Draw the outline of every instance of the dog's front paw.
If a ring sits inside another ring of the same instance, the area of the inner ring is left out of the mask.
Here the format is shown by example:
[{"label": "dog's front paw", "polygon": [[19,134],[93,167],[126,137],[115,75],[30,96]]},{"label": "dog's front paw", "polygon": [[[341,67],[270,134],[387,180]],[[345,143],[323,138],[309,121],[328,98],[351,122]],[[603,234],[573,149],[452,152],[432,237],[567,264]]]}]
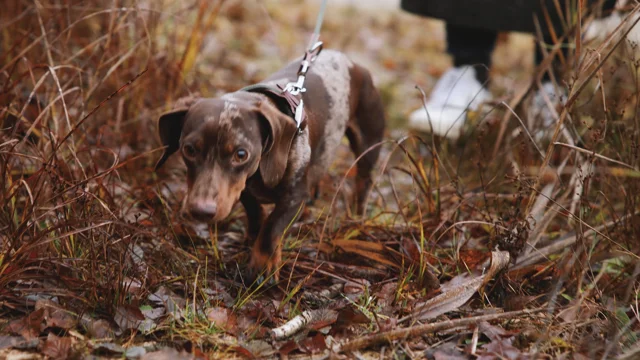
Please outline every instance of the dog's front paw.
[{"label": "dog's front paw", "polygon": [[248,284],[259,283],[272,280],[276,282],[279,280],[279,269],[281,258],[281,252],[279,248],[272,254],[268,254],[261,251],[256,247],[254,246],[248,266],[247,277]]}]

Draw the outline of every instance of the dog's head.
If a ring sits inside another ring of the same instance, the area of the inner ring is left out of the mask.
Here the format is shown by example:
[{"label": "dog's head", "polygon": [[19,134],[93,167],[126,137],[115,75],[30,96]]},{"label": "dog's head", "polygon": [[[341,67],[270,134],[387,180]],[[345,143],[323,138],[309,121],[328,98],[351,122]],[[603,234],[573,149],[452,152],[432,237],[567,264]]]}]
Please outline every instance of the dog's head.
[{"label": "dog's head", "polygon": [[156,170],[162,166],[171,154],[179,150],[187,167],[188,192],[183,202],[182,211],[200,221],[209,222],[219,221],[227,217],[243,191],[247,179],[259,171],[265,185],[270,188],[276,187],[284,175],[292,140],[297,129],[293,120],[278,110],[266,97],[249,93],[236,93],[220,98],[198,100],[188,108],[178,109],[160,116],[158,127],[160,138],[166,149],[156,166]]}]

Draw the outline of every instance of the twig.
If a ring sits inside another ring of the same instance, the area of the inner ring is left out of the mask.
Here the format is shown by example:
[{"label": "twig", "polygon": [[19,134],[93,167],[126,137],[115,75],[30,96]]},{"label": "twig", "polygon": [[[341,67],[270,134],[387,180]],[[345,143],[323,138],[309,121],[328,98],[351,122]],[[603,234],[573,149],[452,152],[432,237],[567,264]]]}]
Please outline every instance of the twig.
[{"label": "twig", "polygon": [[337,351],[353,351],[365,348],[380,343],[389,343],[393,341],[407,338],[414,337],[458,327],[467,326],[478,323],[482,321],[493,321],[503,319],[512,318],[523,315],[529,315],[547,310],[544,308],[539,308],[537,309],[529,309],[498,314],[485,315],[462,319],[450,320],[434,323],[420,325],[407,328],[393,330],[363,337],[338,345]]},{"label": "twig", "polygon": [[296,316],[281,326],[277,328],[272,329],[270,333],[272,338],[276,340],[282,340],[294,335],[304,329],[309,324],[319,322],[324,322],[333,323],[337,318],[337,312],[325,309],[319,309],[317,310],[308,310]]},{"label": "twig", "polygon": [[[536,263],[540,260],[547,257],[547,256],[572,246],[577,240],[577,236],[575,234],[565,239],[560,240],[541,249],[535,249],[527,255],[518,259],[517,263],[511,270],[519,269]],[[595,232],[599,232],[614,225],[618,224],[636,215],[637,214],[629,214],[618,220],[611,221],[607,223],[591,229],[587,230],[584,235],[585,236]]]},{"label": "twig", "polygon": [[542,159],[544,159],[544,155],[543,151],[539,148],[536,142],[524,123],[523,121],[511,107],[504,100],[500,103],[507,108],[516,118],[520,123],[522,127],[522,128],[540,155]]},{"label": "twig", "polygon": [[[623,35],[609,50],[604,57],[598,56],[599,61],[595,67],[580,84],[573,87],[568,99],[565,103],[559,118],[555,131],[551,138],[551,143],[546,153],[546,155],[540,167],[539,174],[543,173],[544,169],[548,166],[554,151],[553,143],[557,141],[559,134],[565,119],[568,116],[569,108],[570,110],[580,94],[599,70],[605,63],[613,53],[616,48],[622,43],[628,34],[637,23],[640,22],[640,17],[638,17],[629,28],[625,31]],[[541,177],[538,175],[532,188],[532,192],[525,212],[528,215],[535,199],[535,194],[540,184]],[[627,23],[629,16],[615,29],[617,30]],[[635,14],[640,10],[640,4],[637,4],[632,13]],[[585,69],[592,65],[590,61],[589,64],[584,64]]]},{"label": "twig", "polygon": [[625,163],[599,154],[593,151],[568,144],[559,142],[555,142],[552,144],[565,147],[587,154],[594,156],[600,159],[608,161],[625,167],[633,170],[637,170],[637,169],[630,165]]}]

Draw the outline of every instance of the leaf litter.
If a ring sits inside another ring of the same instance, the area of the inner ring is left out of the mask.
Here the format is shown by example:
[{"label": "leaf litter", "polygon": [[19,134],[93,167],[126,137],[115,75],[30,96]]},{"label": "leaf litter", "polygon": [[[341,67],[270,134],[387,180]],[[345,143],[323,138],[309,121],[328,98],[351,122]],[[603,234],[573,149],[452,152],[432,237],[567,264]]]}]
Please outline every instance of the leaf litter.
[{"label": "leaf litter", "polygon": [[[163,359],[190,358],[353,357],[454,359],[465,358],[613,357],[634,358],[640,333],[638,299],[638,150],[637,91],[630,68],[634,44],[589,44],[581,56],[585,62],[568,70],[583,92],[575,96],[583,102],[569,107],[571,127],[587,151],[563,145],[555,148],[552,159],[543,167],[532,143],[521,135],[498,136],[508,113],[498,105],[483,119],[471,119],[460,142],[450,143],[405,131],[406,115],[423,103],[415,83],[427,91],[448,66],[442,24],[394,11],[374,11],[342,5],[330,5],[322,35],[326,46],[341,49],[371,70],[386,105],[390,128],[387,143],[381,145],[381,159],[365,220],[353,216],[349,195],[353,193],[353,160],[345,143],[338,151],[336,163],[321,182],[320,196],[286,235],[280,281],[247,288],[241,273],[249,253],[243,241],[245,215],[237,208],[227,221],[209,227],[183,221],[177,214],[184,191],[184,167],[176,157],[159,174],[151,171],[160,149],[154,135],[157,116],[175,103],[192,101],[195,95],[216,96],[259,80],[302,52],[317,11],[317,2],[267,1],[251,6],[240,0],[187,2],[123,0],[112,6],[97,2],[9,2],[0,16],[1,81],[0,100],[0,165],[3,170],[0,227],[0,358],[79,357]],[[492,74],[493,91],[508,102],[527,107],[514,90],[525,89],[533,71],[531,40],[515,35],[499,39]],[[607,59],[602,71],[593,79],[599,59]]]}]

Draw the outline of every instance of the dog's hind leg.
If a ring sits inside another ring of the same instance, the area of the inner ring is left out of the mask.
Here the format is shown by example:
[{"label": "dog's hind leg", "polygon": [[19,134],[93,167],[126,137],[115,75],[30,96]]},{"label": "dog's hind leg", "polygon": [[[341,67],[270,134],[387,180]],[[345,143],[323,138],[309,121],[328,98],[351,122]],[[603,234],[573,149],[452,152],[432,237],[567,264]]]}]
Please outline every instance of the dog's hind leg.
[{"label": "dog's hind leg", "polygon": [[347,128],[346,133],[352,150],[356,158],[362,155],[362,158],[357,163],[356,186],[356,194],[357,213],[364,216],[365,208],[365,203],[372,185],[372,171],[375,166],[379,156],[380,150],[378,143],[382,141],[384,135],[385,125],[385,118],[383,106],[380,95],[375,87],[368,71],[361,67],[357,70],[363,74],[354,119],[351,119]]}]

